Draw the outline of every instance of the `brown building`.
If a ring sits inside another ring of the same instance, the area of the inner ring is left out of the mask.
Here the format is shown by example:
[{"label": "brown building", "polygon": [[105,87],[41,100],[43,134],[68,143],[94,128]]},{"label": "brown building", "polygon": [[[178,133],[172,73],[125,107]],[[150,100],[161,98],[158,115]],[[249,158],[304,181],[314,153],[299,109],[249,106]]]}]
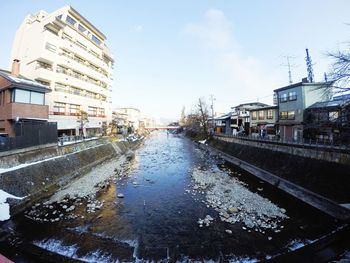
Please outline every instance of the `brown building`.
[{"label": "brown building", "polygon": [[19,60],[14,60],[11,72],[3,70],[0,70],[0,135],[12,137],[19,136],[23,136],[23,128],[25,123],[34,123],[43,125],[47,124],[49,110],[47,105],[45,105],[45,94],[51,91],[47,87],[35,81],[31,80],[19,75]]}]

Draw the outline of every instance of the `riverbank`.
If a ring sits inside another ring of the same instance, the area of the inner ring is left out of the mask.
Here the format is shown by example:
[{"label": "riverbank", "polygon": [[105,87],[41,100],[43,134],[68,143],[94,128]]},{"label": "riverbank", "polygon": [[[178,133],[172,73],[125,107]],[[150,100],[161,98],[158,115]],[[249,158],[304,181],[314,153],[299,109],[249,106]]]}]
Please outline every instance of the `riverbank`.
[{"label": "riverbank", "polygon": [[284,179],[318,194],[334,201],[340,204],[350,203],[350,173],[349,166],[341,163],[330,162],[322,160],[318,160],[303,156],[261,147],[258,145],[252,145],[240,142],[239,140],[235,141],[226,141],[219,138],[215,138],[208,141],[209,145],[227,154],[258,167]]},{"label": "riverbank", "polygon": [[[40,200],[55,194],[58,195],[60,189],[64,189],[62,196],[68,193],[84,193],[84,191],[89,191],[93,192],[96,184],[100,183],[110,177],[114,171],[120,170],[124,163],[132,157],[132,152],[143,142],[139,141],[132,142],[118,141],[112,141],[105,138],[101,141],[97,142],[83,142],[73,145],[65,146],[57,151],[55,156],[53,156],[55,151],[49,150],[50,154],[46,155],[47,159],[40,148],[38,153],[40,160],[33,158],[34,162],[28,162],[28,156],[35,156],[35,152],[23,153],[19,154],[26,156],[27,163],[23,163],[13,167],[3,168],[0,172],[0,180],[1,190],[10,195],[6,203],[2,202],[2,207],[8,209],[10,204],[10,214],[15,215],[40,202]],[[102,171],[96,172],[95,167],[104,162],[110,163],[105,167],[110,167],[110,171]],[[72,192],[72,188],[64,188],[71,184],[74,180],[76,190]],[[21,199],[10,198],[12,196],[21,197]]]}]

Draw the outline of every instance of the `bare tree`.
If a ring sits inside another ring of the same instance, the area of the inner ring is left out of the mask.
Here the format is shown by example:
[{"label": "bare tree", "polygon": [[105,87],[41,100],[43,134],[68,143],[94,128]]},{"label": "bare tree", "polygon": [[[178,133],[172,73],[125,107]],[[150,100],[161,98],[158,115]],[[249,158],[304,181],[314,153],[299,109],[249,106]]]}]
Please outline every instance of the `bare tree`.
[{"label": "bare tree", "polygon": [[181,112],[180,121],[179,119],[179,124],[180,126],[184,126],[186,122],[185,108],[184,105]]},{"label": "bare tree", "polygon": [[332,89],[335,93],[343,93],[349,91],[350,91],[350,52],[344,51],[339,51],[335,52],[330,52],[327,54],[333,61],[332,67],[329,76],[330,81],[327,84],[328,89]]},{"label": "bare tree", "polygon": [[197,112],[199,117],[200,125],[202,128],[203,133],[206,134],[208,133],[208,119],[209,115],[208,106],[205,101],[204,98],[200,98],[198,99],[197,108]]},{"label": "bare tree", "polygon": [[194,108],[190,114],[186,116],[186,129],[188,133],[191,133],[191,136],[194,137],[198,136],[201,137],[206,137],[208,134],[208,118],[209,114],[208,107],[204,99],[205,98],[199,98]]}]

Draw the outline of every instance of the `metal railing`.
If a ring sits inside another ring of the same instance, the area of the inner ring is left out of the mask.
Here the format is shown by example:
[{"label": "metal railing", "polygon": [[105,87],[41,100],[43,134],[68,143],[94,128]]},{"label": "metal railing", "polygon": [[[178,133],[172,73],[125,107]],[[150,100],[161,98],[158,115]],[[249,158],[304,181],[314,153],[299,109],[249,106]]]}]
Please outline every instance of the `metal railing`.
[{"label": "metal railing", "polygon": [[58,145],[60,146],[64,146],[64,145],[76,143],[81,142],[87,140],[91,140],[97,138],[96,136],[86,136],[81,135],[77,136],[66,136],[58,137]]},{"label": "metal railing", "polygon": [[350,153],[350,144],[344,144],[338,143],[328,139],[314,139],[316,140],[310,139],[302,138],[298,140],[282,138],[278,136],[270,136],[266,135],[265,137],[260,136],[244,135],[240,135],[214,134],[214,138],[215,137],[234,138],[239,140],[259,142],[269,143],[299,147],[303,148],[307,147],[316,148],[318,149],[323,148],[329,150],[331,149],[344,150]]}]

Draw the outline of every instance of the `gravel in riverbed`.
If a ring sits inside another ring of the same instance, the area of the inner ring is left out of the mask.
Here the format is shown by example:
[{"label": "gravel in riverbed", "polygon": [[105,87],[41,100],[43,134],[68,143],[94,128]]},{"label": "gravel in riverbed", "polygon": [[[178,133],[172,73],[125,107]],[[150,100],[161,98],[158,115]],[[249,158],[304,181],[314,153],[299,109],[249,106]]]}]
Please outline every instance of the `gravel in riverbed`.
[{"label": "gravel in riverbed", "polygon": [[264,233],[268,228],[276,232],[280,232],[283,227],[280,223],[288,217],[285,209],[281,208],[274,204],[269,200],[247,189],[244,184],[235,178],[229,176],[222,171],[213,168],[206,170],[195,167],[191,175],[194,182],[193,190],[200,192],[205,191],[206,204],[214,208],[219,214],[221,220],[231,224],[240,222],[244,224],[243,228],[244,230],[253,231]]}]

